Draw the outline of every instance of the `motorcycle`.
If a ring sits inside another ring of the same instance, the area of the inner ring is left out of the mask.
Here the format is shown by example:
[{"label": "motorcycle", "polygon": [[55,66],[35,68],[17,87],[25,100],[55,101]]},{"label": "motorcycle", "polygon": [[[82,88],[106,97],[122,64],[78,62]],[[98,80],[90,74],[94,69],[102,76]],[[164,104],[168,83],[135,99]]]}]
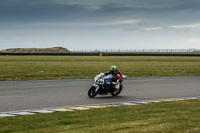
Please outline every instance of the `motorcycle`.
[{"label": "motorcycle", "polygon": [[[112,96],[117,96],[122,91],[123,87],[122,83],[119,83],[119,89],[115,88],[114,87],[112,84],[112,75],[109,75],[105,76],[104,73],[100,73],[99,75],[95,76],[94,80],[95,82],[91,87],[88,92],[88,96],[91,98],[95,97],[97,94],[102,95],[106,95],[110,93],[111,93]],[[123,80],[127,79],[127,76],[125,75],[121,76],[123,77]]]}]

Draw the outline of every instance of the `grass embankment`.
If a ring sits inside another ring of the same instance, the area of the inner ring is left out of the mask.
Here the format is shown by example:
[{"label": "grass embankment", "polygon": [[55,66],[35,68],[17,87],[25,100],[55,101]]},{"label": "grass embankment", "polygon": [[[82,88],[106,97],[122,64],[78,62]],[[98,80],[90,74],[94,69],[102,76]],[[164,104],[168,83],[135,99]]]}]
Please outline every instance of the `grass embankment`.
[{"label": "grass embankment", "polygon": [[190,133],[188,132],[196,133],[200,133],[200,100],[187,100],[183,101],[166,102],[158,103],[153,103],[144,105],[128,106],[118,107],[114,107],[102,109],[96,109],[80,111],[70,112],[55,112],[51,114],[39,114],[27,116],[20,116],[14,117],[0,118],[0,133],[6,132],[27,133],[25,132],[34,133],[46,133],[44,132],[53,133],[60,133],[64,132],[68,133],[72,132],[76,133],[81,132],[91,132],[104,133],[119,132],[128,133],[126,132],[153,133],[169,132],[180,133]]},{"label": "grass embankment", "polygon": [[129,57],[111,57],[105,56],[107,57],[91,56],[0,56],[0,80],[29,80],[52,79],[87,78],[92,78],[99,73],[109,71],[109,67],[112,65],[116,65],[121,71],[121,72],[129,77],[146,77],[183,76],[200,76],[200,68],[199,70],[200,62],[200,57],[137,57],[133,56]]}]

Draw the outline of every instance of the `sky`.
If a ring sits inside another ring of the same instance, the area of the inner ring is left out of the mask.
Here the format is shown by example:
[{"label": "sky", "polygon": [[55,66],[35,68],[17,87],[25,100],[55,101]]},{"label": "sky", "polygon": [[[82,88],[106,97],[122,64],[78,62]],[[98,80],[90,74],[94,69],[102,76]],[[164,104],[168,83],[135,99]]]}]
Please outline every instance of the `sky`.
[{"label": "sky", "polygon": [[67,48],[72,51],[76,50],[113,49],[192,49],[190,48],[200,49],[200,0],[0,0],[0,50],[11,48],[39,48],[62,47]]}]

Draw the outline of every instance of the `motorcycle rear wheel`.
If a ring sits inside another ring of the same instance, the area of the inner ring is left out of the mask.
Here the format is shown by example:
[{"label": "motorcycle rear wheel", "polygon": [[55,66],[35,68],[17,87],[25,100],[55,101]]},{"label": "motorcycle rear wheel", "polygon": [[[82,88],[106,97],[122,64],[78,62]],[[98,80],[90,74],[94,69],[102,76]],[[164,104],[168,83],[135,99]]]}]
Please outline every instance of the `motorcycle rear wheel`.
[{"label": "motorcycle rear wheel", "polygon": [[93,98],[97,95],[99,91],[96,91],[96,87],[95,86],[91,86],[91,87],[88,92],[88,96],[91,98]]},{"label": "motorcycle rear wheel", "polygon": [[119,88],[120,89],[115,90],[115,88],[112,89],[114,89],[111,93],[112,96],[118,96],[116,95],[120,94],[121,90],[122,92],[123,87],[122,83]]}]

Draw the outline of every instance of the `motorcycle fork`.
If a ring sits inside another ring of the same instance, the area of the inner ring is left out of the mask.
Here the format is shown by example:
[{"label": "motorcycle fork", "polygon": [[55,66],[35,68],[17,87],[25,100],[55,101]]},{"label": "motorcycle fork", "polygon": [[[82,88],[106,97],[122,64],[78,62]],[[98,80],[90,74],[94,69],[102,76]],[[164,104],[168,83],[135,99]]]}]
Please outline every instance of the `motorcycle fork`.
[{"label": "motorcycle fork", "polygon": [[92,84],[96,87],[95,92],[98,92],[100,88],[99,85],[94,84]]}]

